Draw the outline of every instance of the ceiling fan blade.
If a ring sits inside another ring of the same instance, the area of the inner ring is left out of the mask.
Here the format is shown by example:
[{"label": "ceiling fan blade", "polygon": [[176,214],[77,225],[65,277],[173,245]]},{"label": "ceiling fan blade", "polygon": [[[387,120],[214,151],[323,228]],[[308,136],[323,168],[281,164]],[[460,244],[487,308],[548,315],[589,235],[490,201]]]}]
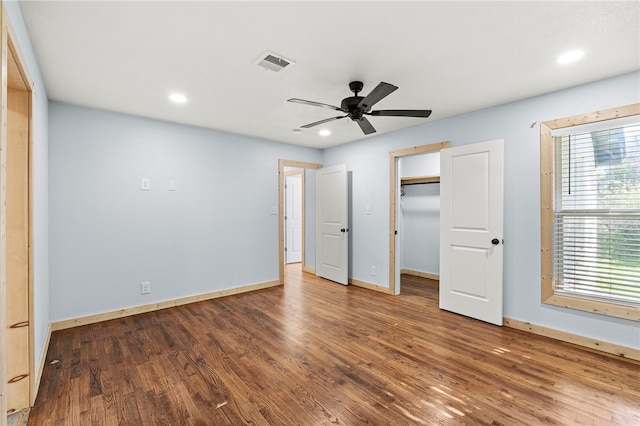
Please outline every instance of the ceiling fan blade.
[{"label": "ceiling fan blade", "polygon": [[311,101],[295,98],[292,98],[287,100],[288,102],[304,104],[308,105],[321,107],[339,111],[343,111],[342,109],[336,106],[331,105],[317,102]]},{"label": "ceiling fan blade", "polygon": [[398,87],[388,83],[381,82],[358,104],[358,107],[368,111],[371,107],[394,91],[398,89]]},{"label": "ceiling fan blade", "polygon": [[302,128],[308,128],[323,124],[329,122],[347,117],[345,116],[337,116],[339,117],[334,117],[326,119],[300,126]]},{"label": "ceiling fan blade", "polygon": [[376,132],[375,128],[372,125],[365,117],[362,117],[362,118],[358,120],[353,120],[356,121],[365,135],[371,134]]},{"label": "ceiling fan blade", "polygon": [[365,114],[373,116],[394,116],[413,117],[426,118],[430,116],[432,111],[430,110],[375,110]]}]

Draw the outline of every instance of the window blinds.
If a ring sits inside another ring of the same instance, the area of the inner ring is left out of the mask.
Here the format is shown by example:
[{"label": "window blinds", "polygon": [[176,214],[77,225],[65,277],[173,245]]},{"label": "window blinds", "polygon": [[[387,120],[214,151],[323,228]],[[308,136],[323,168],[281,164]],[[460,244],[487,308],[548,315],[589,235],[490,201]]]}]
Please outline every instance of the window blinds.
[{"label": "window blinds", "polygon": [[633,305],[640,305],[640,124],[635,123],[611,128],[586,131],[554,137],[555,151],[554,178],[554,284],[556,293]]}]

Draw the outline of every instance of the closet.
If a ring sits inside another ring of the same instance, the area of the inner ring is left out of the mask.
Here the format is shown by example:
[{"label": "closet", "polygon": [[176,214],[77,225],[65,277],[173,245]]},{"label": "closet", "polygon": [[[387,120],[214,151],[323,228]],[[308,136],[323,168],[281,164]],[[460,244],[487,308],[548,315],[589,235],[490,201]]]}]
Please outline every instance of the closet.
[{"label": "closet", "polygon": [[401,193],[400,200],[401,224],[400,228],[402,245],[401,250],[401,273],[421,276],[438,280],[439,274],[439,242],[440,190],[440,152],[405,157],[400,159],[400,177]]}]

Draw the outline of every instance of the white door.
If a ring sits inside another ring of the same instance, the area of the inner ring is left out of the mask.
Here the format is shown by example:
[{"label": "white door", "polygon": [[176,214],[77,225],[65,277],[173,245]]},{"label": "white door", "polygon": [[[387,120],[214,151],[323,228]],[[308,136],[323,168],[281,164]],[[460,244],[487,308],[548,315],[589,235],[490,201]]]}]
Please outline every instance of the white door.
[{"label": "white door", "polygon": [[316,221],[317,225],[316,256],[316,274],[327,279],[346,285],[348,284],[348,195],[347,169],[345,164],[336,166],[319,169],[316,173]]},{"label": "white door", "polygon": [[285,222],[286,238],[285,253],[286,263],[292,263],[301,262],[302,250],[302,190],[301,186],[302,182],[301,175],[286,176],[285,185],[286,190],[285,203],[286,207]]},{"label": "white door", "polygon": [[503,317],[503,139],[441,150],[440,275],[440,308],[502,326]]}]

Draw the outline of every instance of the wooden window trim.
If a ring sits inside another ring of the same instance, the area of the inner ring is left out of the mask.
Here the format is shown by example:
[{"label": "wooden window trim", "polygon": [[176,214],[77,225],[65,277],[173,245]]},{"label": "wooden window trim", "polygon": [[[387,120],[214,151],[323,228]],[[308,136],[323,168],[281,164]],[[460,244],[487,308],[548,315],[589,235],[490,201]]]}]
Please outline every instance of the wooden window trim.
[{"label": "wooden window trim", "polygon": [[554,214],[553,210],[554,202],[554,181],[553,176],[554,156],[552,131],[558,129],[614,119],[640,115],[640,103],[625,106],[543,122],[540,126],[540,184],[541,206],[541,299],[542,303],[636,321],[640,321],[640,308],[626,305],[555,294],[553,278],[553,241],[552,236],[553,232]]}]

